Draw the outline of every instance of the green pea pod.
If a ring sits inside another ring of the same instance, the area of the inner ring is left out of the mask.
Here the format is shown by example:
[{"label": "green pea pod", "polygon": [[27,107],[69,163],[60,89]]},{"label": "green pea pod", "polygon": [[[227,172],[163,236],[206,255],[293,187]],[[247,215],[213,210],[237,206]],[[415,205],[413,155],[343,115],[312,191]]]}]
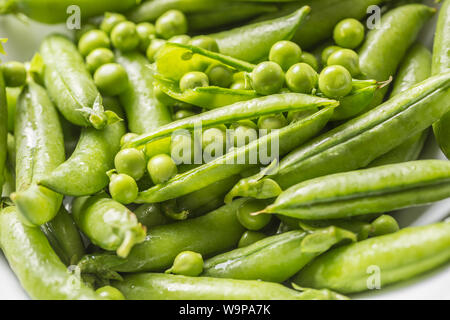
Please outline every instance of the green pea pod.
[{"label": "green pea pod", "polygon": [[258,280],[281,283],[287,280],[295,274],[316,257],[326,251],[334,245],[344,240],[349,240],[356,241],[356,235],[348,231],[334,227],[331,227],[311,233],[303,231],[292,231],[266,238],[248,246],[241,248],[216,256],[205,261],[203,276],[218,278],[223,278],[249,280]]},{"label": "green pea pod", "polygon": [[2,72],[0,70],[0,191],[2,187],[4,182],[3,173],[5,169],[6,162],[7,156],[7,143],[8,121],[8,113],[6,97],[6,92],[5,85]]},{"label": "green pea pod", "polygon": [[222,156],[203,165],[183,173],[177,175],[170,180],[164,183],[156,185],[147,190],[140,192],[136,201],[138,203],[150,203],[166,201],[195,191],[204,188],[213,183],[240,173],[252,167],[258,167],[261,162],[262,155],[270,153],[272,143],[278,143],[278,150],[280,157],[320,132],[328,122],[333,112],[334,106],[323,109],[302,120],[293,123],[277,131],[272,132],[240,148],[236,148]]},{"label": "green pea pod", "polygon": [[89,72],[86,67],[82,57],[75,45],[67,37],[60,35],[50,35],[43,40],[40,50],[45,65],[44,80],[50,96],[62,114],[66,119],[74,124],[84,127],[93,127],[97,129],[102,129],[109,123],[116,122],[118,119],[117,115],[110,111],[104,111],[101,96]]},{"label": "green pea pod", "polygon": [[230,193],[234,196],[259,197],[264,196],[269,199],[279,194],[259,194],[260,185],[266,183],[275,183],[284,189],[306,180],[330,174],[364,168],[371,162],[427,128],[450,109],[450,105],[445,102],[449,99],[450,73],[446,73],[438,76],[432,77],[397,95],[378,107],[316,138],[288,154],[280,163],[278,172],[270,178],[252,177],[241,180]]},{"label": "green pea pod", "polygon": [[[55,24],[64,23],[69,20],[72,15],[77,13],[80,14],[82,19],[85,19],[97,16],[102,14],[106,11],[124,12],[132,8],[138,4],[141,0],[97,0],[95,3],[89,0],[0,0],[0,14],[6,14],[10,13],[15,14],[22,14],[36,21],[48,24]],[[73,11],[68,11],[72,6],[78,6],[79,9],[73,8]]]},{"label": "green pea pod", "polygon": [[116,52],[116,60],[124,67],[127,72],[130,84],[125,92],[121,94],[120,99],[127,115],[128,127],[131,132],[139,134],[155,130],[159,127],[167,124],[171,122],[171,116],[169,110],[160,102],[155,98],[153,84],[154,80],[152,74],[148,69],[148,62],[146,58],[139,53],[135,52],[129,53],[124,53]]},{"label": "green pea pod", "polygon": [[7,86],[6,91],[6,98],[8,109],[8,130],[10,133],[14,133],[14,125],[15,121],[16,109],[17,100],[21,92],[22,88],[18,87],[14,88],[8,88]]},{"label": "green pea pod", "polygon": [[220,279],[215,279],[204,277],[189,277],[177,275],[149,273],[126,276],[123,281],[114,281],[112,285],[119,289],[125,296],[128,300],[348,300],[345,296],[333,292],[328,290],[322,290],[302,289],[302,292],[290,289],[282,285],[268,282],[244,280]]},{"label": "green pea pod", "polygon": [[[359,51],[361,73],[368,79],[374,79],[378,81],[384,81],[393,76],[408,50],[414,42],[423,26],[437,10],[421,4],[408,4],[391,10],[382,16],[379,27],[368,32],[366,40]],[[382,102],[387,91],[388,87],[377,92],[374,100],[371,105],[376,106]]]},{"label": "green pea pod", "polygon": [[[83,128],[80,138],[75,150],[69,159],[47,174],[39,179],[39,184],[64,195],[79,196],[85,196],[93,194],[102,190],[108,185],[109,179],[106,172],[114,168],[114,158],[116,154],[120,149],[120,139],[126,132],[123,120],[109,125],[102,130],[97,130],[93,128]],[[121,114],[120,110],[113,110],[119,114]]]},{"label": "green pea pod", "polygon": [[439,266],[450,260],[450,222],[423,226],[406,228],[396,233],[370,239],[338,248],[322,255],[305,268],[294,278],[294,282],[302,286],[307,286],[315,288],[327,288],[344,293],[350,293],[359,292],[375,288],[378,281],[379,289],[389,284],[409,279]]},{"label": "green pea pod", "polygon": [[73,274],[60,260],[51,247],[43,232],[38,228],[25,226],[20,220],[18,210],[14,207],[10,207],[3,209],[0,213],[0,246],[8,261],[10,266],[20,281],[22,286],[32,299],[52,300],[86,300],[101,299],[95,292],[84,284],[81,280],[79,274]]},{"label": "green pea pod", "polygon": [[73,214],[75,222],[85,235],[96,245],[108,251],[116,251],[119,257],[126,258],[134,245],[141,243],[145,240],[146,232],[146,228],[138,222],[136,216],[123,205],[107,197],[105,193],[94,196],[75,199],[73,205]]},{"label": "green pea pod", "polygon": [[146,134],[141,135],[130,142],[124,147],[138,147],[153,141],[171,136],[175,131],[184,129],[193,131],[197,125],[201,124],[203,129],[223,124],[233,123],[240,120],[255,119],[265,115],[275,114],[280,112],[309,110],[319,107],[335,107],[339,104],[336,101],[302,94],[291,93],[267,96],[258,98],[247,101],[240,102],[183,119],[171,123]]},{"label": "green pea pod", "polygon": [[79,263],[82,272],[103,275],[107,274],[111,271],[124,272],[163,271],[171,267],[176,256],[183,251],[193,251],[208,256],[223,252],[236,246],[245,230],[237,219],[236,212],[245,199],[239,199],[230,204],[222,207],[201,217],[186,220],[167,225],[157,226],[149,230],[146,240],[142,243],[135,246],[125,260],[114,255],[108,254],[99,254],[87,255]]},{"label": "green pea pod", "polygon": [[254,62],[258,62],[269,54],[270,48],[277,42],[283,40],[291,40],[295,33],[311,11],[310,6],[305,6],[290,14],[283,17],[248,25],[225,31],[209,35],[217,41],[221,53],[232,56],[245,61]]},{"label": "green pea pod", "polygon": [[[432,73],[437,74],[447,72],[450,70],[450,57],[448,51],[450,44],[450,36],[448,31],[450,27],[450,0],[445,0],[441,8],[435,36],[435,39],[433,51],[433,60]],[[450,113],[446,113],[438,122],[433,125],[434,134],[440,146],[446,157],[450,159]]]},{"label": "green pea pod", "polygon": [[65,265],[75,265],[85,254],[84,246],[79,232],[70,214],[62,207],[59,213],[49,222],[41,226],[41,228],[54,250]]},{"label": "green pea pod", "polygon": [[280,194],[275,203],[262,210],[261,213],[276,213],[300,219],[311,220],[344,218],[372,213],[380,213],[413,206],[422,205],[450,197],[450,165],[449,161],[433,160],[421,160],[361,170],[335,174],[309,180],[293,186]]},{"label": "green pea pod", "polygon": [[362,88],[354,90],[347,96],[341,99],[339,107],[335,111],[333,115],[331,120],[335,121],[344,120],[351,118],[359,114],[369,106],[372,101],[374,97],[376,92],[380,87],[378,84],[372,84],[372,85]]},{"label": "green pea pod", "polygon": [[35,225],[41,225],[53,219],[59,211],[62,201],[62,195],[36,184],[40,179],[51,172],[65,160],[64,140],[58,114],[45,89],[31,80],[23,90],[18,100],[15,128],[16,152],[16,181],[17,193],[11,195],[20,212],[28,223]]}]

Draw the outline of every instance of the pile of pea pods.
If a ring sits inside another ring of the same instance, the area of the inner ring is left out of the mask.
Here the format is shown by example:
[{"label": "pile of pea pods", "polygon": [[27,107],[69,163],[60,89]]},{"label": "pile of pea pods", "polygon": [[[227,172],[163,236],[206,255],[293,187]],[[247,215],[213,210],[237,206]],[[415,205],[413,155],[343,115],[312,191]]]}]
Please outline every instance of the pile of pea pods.
[{"label": "pile of pea pods", "polygon": [[[357,293],[373,289],[371,268],[378,270],[375,281],[378,290],[450,263],[450,224],[448,219],[431,225],[400,228],[393,211],[423,205],[450,198],[450,162],[446,160],[418,160],[426,142],[435,139],[450,160],[450,0],[443,0],[439,10],[417,1],[383,0],[245,0],[154,0],[140,1],[14,0],[0,3],[0,14],[18,14],[45,24],[66,23],[68,6],[79,6],[82,24],[71,36],[48,34],[31,60],[24,63],[11,61],[0,64],[0,190],[4,190],[0,208],[0,247],[28,295],[33,299],[192,300],[345,300]],[[437,14],[438,19],[432,52],[416,40],[423,27]]]}]

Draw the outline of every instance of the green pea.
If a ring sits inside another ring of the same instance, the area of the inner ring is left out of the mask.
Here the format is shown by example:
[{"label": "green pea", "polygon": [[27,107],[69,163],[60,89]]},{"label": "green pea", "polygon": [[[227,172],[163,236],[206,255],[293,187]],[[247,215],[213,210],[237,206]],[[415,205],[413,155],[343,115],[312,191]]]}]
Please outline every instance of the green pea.
[{"label": "green pea", "polygon": [[153,204],[144,204],[138,207],[134,212],[139,222],[141,223],[149,229],[156,226],[167,224],[171,220],[162,214],[160,204],[155,203]]},{"label": "green pea", "polygon": [[219,48],[218,44],[216,40],[210,37],[206,36],[197,36],[191,39],[191,45],[197,47],[202,48],[209,51],[215,52],[219,52]]},{"label": "green pea", "polygon": [[239,125],[234,128],[233,135],[233,139],[234,147],[239,148],[248,144],[253,141],[258,139],[258,134],[256,128],[252,126],[243,125]]},{"label": "green pea", "polygon": [[174,120],[179,120],[193,116],[194,116],[197,114],[193,112],[188,110],[180,110],[176,112],[174,116]]},{"label": "green pea", "polygon": [[335,66],[329,66],[324,69],[321,73],[319,77],[319,87],[322,93],[326,96],[330,98],[335,98],[335,99],[343,97],[347,95],[351,92],[352,88],[352,78],[350,72],[342,66],[337,65]]},{"label": "green pea", "polygon": [[231,84],[230,88],[236,90],[250,90],[252,89],[249,83],[249,81],[241,80],[243,81],[238,81]]},{"label": "green pea", "polygon": [[5,81],[5,85],[8,87],[19,87],[24,85],[26,81],[26,70],[25,65],[21,63],[16,61],[11,61],[9,62],[5,62],[1,67],[2,73],[3,71],[3,76]]},{"label": "green pea", "polygon": [[281,114],[277,114],[279,115],[270,115],[264,116],[259,118],[258,121],[257,125],[259,129],[265,129],[269,131],[275,129],[279,129],[284,127],[288,124],[286,118]]},{"label": "green pea", "polygon": [[290,41],[279,41],[273,45],[270,51],[269,56],[269,60],[276,63],[280,65],[283,70],[286,71],[293,65],[299,62],[301,58],[302,52],[301,48],[295,43]]},{"label": "green pea", "polygon": [[137,180],[141,179],[145,172],[146,166],[146,160],[143,152],[137,149],[133,148],[128,148],[120,151],[116,156],[114,161],[117,172],[126,174],[130,176],[134,179]]},{"label": "green pea", "polygon": [[333,34],[334,41],[340,46],[344,48],[352,49],[356,48],[363,42],[365,34],[365,30],[363,24],[359,21],[350,17],[349,19],[345,19],[341,21],[335,26]]},{"label": "green pea", "polygon": [[149,160],[147,167],[149,173],[152,180],[154,184],[160,184],[165,182],[169,180],[177,174],[177,167],[173,159],[169,156],[165,154],[161,154],[153,157]]},{"label": "green pea", "polygon": [[188,45],[190,43],[191,39],[191,37],[183,34],[184,35],[178,35],[171,37],[168,41],[168,42],[182,44]]},{"label": "green pea", "polygon": [[105,287],[98,288],[96,291],[97,294],[101,297],[105,299],[112,300],[125,300],[125,298],[123,294],[117,289],[113,287],[109,286],[103,286]]},{"label": "green pea", "polygon": [[89,53],[89,54],[86,58],[86,65],[88,69],[91,73],[93,73],[101,66],[109,63],[113,63],[115,58],[114,54],[110,49],[104,48],[98,48]]},{"label": "green pea", "polygon": [[100,29],[109,35],[115,26],[120,23],[123,22],[127,21],[126,17],[124,15],[117,13],[106,12],[100,26]]},{"label": "green pea", "polygon": [[94,25],[89,23],[88,24],[84,24],[80,27],[82,28],[75,31],[75,38],[78,43],[79,41],[84,34],[92,30],[94,30],[98,28]]},{"label": "green pea", "polygon": [[131,176],[124,174],[112,174],[110,179],[109,187],[109,191],[113,199],[118,202],[126,205],[131,203],[135,201],[138,195],[139,190],[136,182]]},{"label": "green pea", "polygon": [[240,206],[237,212],[237,217],[239,221],[246,229],[254,231],[260,230],[270,223],[271,219],[271,215],[263,214],[254,215],[252,214],[261,210],[265,208],[265,202],[254,199],[249,199]]},{"label": "green pea", "polygon": [[273,62],[267,61],[259,64],[255,67],[251,74],[252,86],[257,93],[263,95],[269,95],[274,94],[279,92],[283,86],[285,78],[282,68],[277,64]]},{"label": "green pea", "polygon": [[225,131],[219,128],[210,128],[203,131],[202,137],[202,147],[204,151],[204,157],[206,163],[218,157],[223,155],[225,153],[226,141],[226,135]]},{"label": "green pea", "polygon": [[334,65],[338,65],[342,66],[348,70],[353,77],[360,74],[359,58],[358,54],[354,51],[350,49],[340,49],[331,54],[326,63],[330,66]]},{"label": "green pea", "polygon": [[83,56],[87,56],[89,53],[98,48],[110,48],[110,41],[107,34],[103,31],[96,29],[97,30],[92,30],[85,33],[80,39],[78,44],[78,48],[80,52]]},{"label": "green pea", "polygon": [[155,25],[157,34],[163,38],[168,39],[172,37],[177,35],[186,34],[188,30],[188,25],[187,20],[185,16],[182,11],[176,10],[169,10],[162,15],[158,18]]},{"label": "green pea", "polygon": [[187,276],[195,277],[200,275],[203,271],[203,259],[201,254],[195,252],[189,251],[184,251],[177,255],[175,259],[172,267],[164,273],[169,273]]},{"label": "green pea", "polygon": [[140,42],[139,47],[142,52],[145,52],[153,39],[156,37],[156,30],[154,25],[148,22],[143,22],[136,25],[136,31],[138,35]]},{"label": "green pea", "polygon": [[301,93],[310,94],[313,89],[317,88],[318,82],[318,75],[316,71],[308,64],[304,63],[299,63],[294,65],[290,68],[286,74],[286,83],[289,89],[294,92]]},{"label": "green pea", "polygon": [[211,68],[210,69],[207,73],[208,78],[211,85],[226,88],[230,87],[233,81],[233,73],[230,69],[225,67],[225,66],[220,65],[216,65]]},{"label": "green pea", "polygon": [[184,75],[180,80],[180,88],[182,92],[189,90],[194,89],[198,87],[204,87],[209,86],[209,81],[208,77],[205,73],[201,72],[197,72],[193,71],[195,72],[189,72]]},{"label": "green pea", "polygon": [[124,52],[134,50],[138,47],[140,43],[140,39],[137,32],[135,24],[129,21],[124,21],[126,22],[121,22],[114,27],[111,33],[111,40],[114,47]]},{"label": "green pea", "polygon": [[126,71],[120,64],[114,63],[111,63],[100,66],[97,70],[94,75],[94,82],[101,92],[112,96],[117,95],[123,92],[127,89],[128,85],[128,76]]},{"label": "green pea", "polygon": [[300,61],[309,65],[317,72],[319,69],[319,63],[314,55],[308,52],[302,52],[301,58]]},{"label": "green pea", "polygon": [[264,233],[252,231],[246,231],[242,236],[238,244],[238,248],[246,247],[267,237]]},{"label": "green pea", "polygon": [[194,157],[194,142],[191,135],[183,134],[179,134],[172,137],[170,147],[170,153],[172,158],[177,165],[182,164],[191,164]]},{"label": "green pea", "polygon": [[322,62],[323,65],[326,66],[329,56],[336,51],[342,49],[341,47],[335,46],[327,46],[322,52],[321,58]]},{"label": "green pea", "polygon": [[240,72],[237,72],[233,74],[233,82],[245,81],[247,77],[246,76],[246,72],[242,72],[244,71]]},{"label": "green pea", "polygon": [[120,143],[121,147],[130,142],[134,139],[138,137],[138,134],[132,133],[125,133],[127,134],[123,135],[120,141]]},{"label": "green pea", "polygon": [[155,60],[157,56],[157,54],[164,45],[165,45],[166,41],[161,39],[153,39],[150,44],[148,48],[147,47],[146,55],[148,59],[151,63],[155,62]]},{"label": "green pea", "polygon": [[374,237],[394,233],[398,231],[399,230],[399,226],[397,222],[392,216],[388,215],[383,215],[379,217],[376,220],[371,223],[371,229],[370,236]]}]

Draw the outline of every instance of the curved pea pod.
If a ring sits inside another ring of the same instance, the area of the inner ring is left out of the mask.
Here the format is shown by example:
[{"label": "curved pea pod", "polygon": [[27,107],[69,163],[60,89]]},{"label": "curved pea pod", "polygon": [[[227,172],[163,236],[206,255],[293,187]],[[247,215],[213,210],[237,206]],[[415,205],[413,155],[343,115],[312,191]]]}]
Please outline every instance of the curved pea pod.
[{"label": "curved pea pod", "polygon": [[100,298],[95,292],[84,284],[78,275],[71,273],[54,252],[43,232],[38,228],[25,226],[20,220],[18,211],[16,207],[9,207],[4,209],[0,213],[0,246],[8,261],[12,269],[31,298],[35,299],[50,300],[91,300]]},{"label": "curved pea pod", "polygon": [[42,42],[40,50],[45,65],[44,80],[50,96],[55,103],[59,110],[66,119],[74,124],[84,127],[93,127],[97,129],[102,129],[109,123],[117,122],[118,118],[117,115],[111,111],[105,111],[102,102],[101,96],[90,74],[85,65],[82,57],[73,42],[64,36],[55,34],[46,37]]},{"label": "curved pea pod", "polygon": [[[132,8],[138,4],[141,0],[101,0],[93,2],[88,0],[2,0],[0,3],[0,14],[22,14],[36,21],[48,24],[53,24],[64,23],[74,14],[78,13],[82,19],[85,19],[103,14],[105,11],[124,12]],[[75,5],[80,9],[73,9],[73,12],[68,9]]]},{"label": "curved pea pod", "polygon": [[422,132],[449,110],[450,106],[447,102],[450,97],[450,72],[438,76],[432,77],[397,95],[378,107],[314,139],[293,151],[281,160],[277,173],[269,178],[257,177],[251,177],[241,180],[231,192],[235,196],[242,196],[258,198],[263,197],[268,198],[277,197],[278,193],[266,194],[259,193],[262,184],[276,183],[284,189],[306,180],[330,174],[348,171],[366,167],[369,163],[398,146],[409,138]]},{"label": "curved pea pod", "polygon": [[145,57],[138,52],[126,53],[116,52],[116,60],[124,67],[127,72],[130,84],[125,92],[120,95],[120,99],[127,115],[128,127],[131,132],[139,134],[155,130],[159,127],[170,123],[172,119],[169,111],[166,106],[161,103],[155,96],[153,83],[154,81],[152,73],[148,69],[149,63]]},{"label": "curved pea pod", "polygon": [[[164,183],[156,185],[147,190],[140,192],[136,201],[138,203],[150,203],[166,201],[195,191],[208,186],[213,183],[240,173],[248,169],[257,167],[265,161],[267,162],[279,155],[283,155],[309,139],[319,133],[328,122],[337,103],[333,106],[327,107],[297,122],[295,122],[277,131],[274,131],[240,148],[237,148],[212,161],[186,172],[177,175],[168,181]],[[272,145],[279,146],[277,150],[272,150]],[[331,101],[328,104],[333,105]],[[269,156],[272,151],[274,153]]]},{"label": "curved pea pod", "polygon": [[282,193],[273,204],[259,213],[276,213],[300,219],[311,220],[344,218],[372,213],[380,213],[398,209],[430,203],[450,197],[450,165],[449,161],[431,160],[422,160],[384,166],[373,168],[330,175],[306,181],[293,186]]},{"label": "curved pea pod", "polygon": [[54,250],[65,265],[74,265],[84,256],[85,252],[84,246],[79,232],[71,215],[62,207],[57,215],[49,222],[41,226],[41,228],[48,240]]},{"label": "curved pea pod", "polygon": [[373,277],[379,276],[378,280],[381,287],[400,281],[406,280],[444,264],[450,260],[450,223],[446,222],[426,226],[406,228],[396,233],[374,238],[332,250],[318,258],[302,270],[294,279],[295,283],[304,286],[309,286],[315,288],[327,288],[344,293],[360,292],[370,289],[370,285],[374,285]]},{"label": "curved pea pod", "polygon": [[174,99],[200,107],[207,109],[214,109],[230,105],[238,102],[251,100],[258,97],[258,94],[253,90],[238,90],[213,86],[203,87],[199,87],[182,92],[179,87],[177,82],[161,78],[156,76],[156,86],[163,92]]},{"label": "curved pea pod", "polygon": [[75,222],[85,235],[96,245],[108,251],[116,251],[119,257],[126,258],[134,245],[141,243],[145,240],[146,234],[146,228],[138,222],[136,216],[123,205],[109,198],[103,193],[95,196],[79,198],[75,199],[73,205],[73,214]]},{"label": "curved pea pod", "polygon": [[[361,73],[368,79],[374,79],[378,81],[384,81],[394,74],[408,50],[414,42],[423,26],[431,17],[435,13],[436,9],[420,4],[410,4],[398,7],[389,11],[381,17],[380,26],[368,32],[367,37],[363,45],[359,51]],[[388,87],[385,88],[376,93],[372,106],[376,106],[382,102],[387,91]]]},{"label": "curved pea pod", "polygon": [[123,281],[115,281],[111,284],[119,289],[129,300],[348,300],[345,296],[336,293],[328,290],[324,290],[302,289],[302,292],[290,289],[282,285],[268,282],[244,280],[222,279],[215,279],[204,277],[189,277],[177,275],[149,273],[125,276]]},{"label": "curved pea pod", "polygon": [[206,112],[190,117],[173,122],[149,133],[143,134],[129,142],[125,147],[138,147],[153,141],[164,138],[170,137],[175,131],[185,129],[190,131],[194,130],[196,126],[201,125],[203,129],[223,124],[233,123],[240,120],[253,119],[266,115],[289,111],[313,110],[319,107],[336,107],[338,102],[331,100],[303,94],[291,93],[261,97],[246,101],[238,102],[234,104]]},{"label": "curved pea pod", "polygon": [[230,205],[226,205],[203,216],[166,225],[159,226],[149,229],[147,237],[144,242],[135,246],[125,260],[110,254],[95,254],[86,256],[78,263],[83,273],[95,273],[101,276],[108,275],[111,271],[124,272],[159,271],[165,270],[171,267],[176,256],[183,251],[193,251],[208,256],[223,252],[236,246],[245,230],[239,222],[236,216],[237,210],[245,199],[238,199]]},{"label": "curved pea pod", "polygon": [[219,47],[219,51],[223,54],[229,55],[242,60],[252,62],[257,62],[268,55],[272,45],[281,40],[291,40],[295,33],[307,17],[311,10],[310,6],[305,6],[288,15],[271,20],[256,23],[209,35],[217,41]]},{"label": "curved pea pod", "polygon": [[[450,43],[450,36],[448,31],[450,27],[450,1],[446,0],[441,7],[435,38],[433,52],[432,74],[437,74],[447,72],[450,70],[450,56],[448,50]],[[433,125],[434,134],[440,146],[446,157],[450,159],[450,113],[446,113],[438,122]]]},{"label": "curved pea pod", "polygon": [[65,160],[64,140],[58,114],[45,89],[31,80],[23,90],[18,100],[15,128],[16,152],[16,184],[17,192],[11,196],[26,222],[35,225],[40,225],[53,219],[59,211],[62,201],[62,195],[37,184],[40,179],[51,172]]},{"label": "curved pea pod", "polygon": [[5,169],[6,162],[7,156],[7,144],[8,122],[8,113],[6,97],[6,89],[4,81],[2,72],[0,70],[0,191],[2,187],[4,182],[3,173]]},{"label": "curved pea pod", "polygon": [[231,251],[206,260],[204,264],[204,271],[202,275],[210,277],[249,280],[258,280],[281,283],[287,280],[295,274],[316,257],[329,249],[334,245],[339,243],[344,240],[356,241],[356,235],[348,231],[334,227],[329,228],[316,231],[311,233],[303,231],[292,231],[266,238],[248,246]]}]

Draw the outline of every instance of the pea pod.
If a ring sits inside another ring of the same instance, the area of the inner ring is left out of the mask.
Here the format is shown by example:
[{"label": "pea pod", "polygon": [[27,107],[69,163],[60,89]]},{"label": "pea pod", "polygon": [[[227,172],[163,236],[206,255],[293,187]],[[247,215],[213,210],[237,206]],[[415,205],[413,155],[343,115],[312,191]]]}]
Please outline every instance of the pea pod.
[{"label": "pea pod", "polygon": [[369,289],[368,285],[377,283],[370,280],[377,276],[381,287],[416,276],[439,266],[450,260],[450,222],[423,226],[406,228],[396,233],[374,238],[332,250],[318,258],[305,268],[294,278],[294,282],[302,286],[307,286],[315,288],[328,288],[344,293],[350,293],[364,291]]},{"label": "pea pod", "polygon": [[137,52],[127,53],[121,53],[117,52],[116,55],[117,62],[121,64],[127,72],[130,84],[127,89],[120,97],[121,102],[124,107],[127,117],[128,127],[131,132],[139,134],[155,130],[159,127],[167,124],[171,122],[171,116],[169,111],[166,106],[159,102],[154,95],[153,78],[152,74],[148,69],[148,62],[146,58]]},{"label": "pea pod", "polygon": [[4,181],[3,173],[5,169],[7,154],[7,143],[8,121],[8,112],[6,98],[6,92],[5,85],[2,72],[0,70],[0,189],[2,188]]},{"label": "pea pod", "polygon": [[264,21],[209,35],[217,41],[221,53],[235,57],[250,62],[257,62],[268,55],[271,47],[277,42],[283,40],[291,40],[295,33],[311,11],[310,6],[305,6],[292,13],[283,17],[277,18],[272,20]]},{"label": "pea pod", "polygon": [[45,89],[31,80],[23,90],[18,100],[15,128],[16,150],[16,184],[17,192],[11,196],[26,221],[34,225],[40,225],[53,219],[59,211],[62,201],[62,195],[50,190],[45,187],[36,185],[40,179],[51,172],[65,160],[64,141],[58,114]]},{"label": "pea pod", "polygon": [[66,119],[74,124],[84,127],[93,127],[97,129],[102,129],[109,123],[117,121],[117,115],[110,111],[104,111],[101,96],[90,74],[85,65],[82,57],[73,43],[67,38],[61,35],[50,35],[43,40],[40,50],[45,65],[44,80],[50,96],[62,114]]},{"label": "pea pod", "polygon": [[8,109],[8,131],[11,133],[15,132],[14,131],[14,125],[15,121],[16,109],[17,100],[21,92],[22,87],[21,89],[20,87],[16,88],[8,88],[7,86],[6,91],[6,98]]},{"label": "pea pod", "polygon": [[334,106],[321,110],[302,120],[294,123],[277,131],[272,132],[240,148],[235,149],[216,159],[208,163],[181,174],[177,175],[170,180],[164,183],[156,185],[147,190],[140,192],[136,201],[138,203],[149,203],[165,201],[187,194],[208,186],[213,183],[240,173],[252,167],[257,167],[261,160],[262,155],[270,153],[272,143],[278,143],[278,151],[281,156],[298,146],[317,134],[325,126],[332,114]]},{"label": "pea pod", "polygon": [[[359,51],[361,73],[368,79],[374,79],[378,81],[384,81],[394,74],[408,50],[414,42],[423,26],[431,17],[435,13],[436,9],[420,4],[408,4],[391,10],[382,16],[379,27],[368,32],[366,40]],[[382,102],[388,88],[388,86],[376,93],[372,106],[376,106]]]},{"label": "pea pod", "polygon": [[103,193],[95,196],[79,198],[75,199],[73,205],[73,215],[76,223],[86,236],[96,245],[108,251],[116,251],[118,256],[126,258],[133,246],[144,241],[146,234],[146,228],[141,225],[137,220],[136,216],[123,205],[109,198]]},{"label": "pea pod", "polygon": [[3,209],[0,213],[0,246],[8,261],[12,269],[31,298],[46,300],[52,299],[56,300],[69,299],[84,300],[101,299],[93,290],[86,286],[76,274],[72,274],[60,260],[51,247],[43,232],[38,228],[25,226],[20,220],[18,211],[16,207],[10,207]]},{"label": "pea pod", "polygon": [[281,283],[287,280],[295,274],[316,257],[329,249],[334,245],[339,243],[344,240],[356,241],[356,235],[348,231],[334,227],[329,228],[316,231],[311,233],[303,231],[292,231],[266,238],[248,246],[241,248],[216,256],[205,261],[203,276],[218,278],[223,278],[249,280],[258,280]]},{"label": "pea pod", "polygon": [[237,219],[236,212],[244,200],[239,199],[232,203],[200,217],[170,224],[155,227],[149,230],[146,240],[142,243],[135,246],[125,260],[114,255],[108,254],[98,254],[88,255],[80,261],[79,265],[82,271],[86,273],[107,274],[108,271],[127,272],[154,271],[162,271],[170,267],[178,254],[183,251],[193,251],[208,256],[225,251],[236,246],[243,233],[244,229]]},{"label": "pea pod", "polygon": [[125,296],[128,300],[346,300],[347,298],[339,294],[326,290],[316,290],[306,289],[302,292],[293,290],[279,284],[267,282],[243,280],[221,279],[216,279],[200,277],[189,277],[177,275],[149,273],[147,274],[139,274],[126,276],[123,281],[114,281],[112,285],[119,289]]},{"label": "pea pod", "polygon": [[[441,8],[436,31],[433,53],[433,58],[432,73],[436,74],[448,72],[450,68],[450,57],[448,51],[450,44],[450,36],[448,32],[450,25],[450,0],[445,0]],[[434,134],[440,146],[446,157],[450,159],[450,113],[446,113],[438,122],[433,125]]]},{"label": "pea pod", "polygon": [[[365,167],[371,162],[427,128],[449,110],[450,106],[445,101],[449,99],[450,73],[446,73],[438,76],[432,77],[397,95],[378,107],[316,138],[288,154],[280,163],[277,173],[270,178],[252,177],[241,180],[229,194],[233,196],[239,196],[272,198],[279,195],[275,192],[260,193],[260,190],[264,189],[264,185],[272,185],[276,183],[284,189],[306,180],[334,173],[343,172]],[[280,190],[274,187],[273,191]]]},{"label": "pea pod", "polygon": [[[120,139],[125,133],[125,127],[124,122],[120,121],[109,125],[102,130],[97,130],[93,128],[84,128],[81,133],[79,141],[71,157],[52,171],[43,176],[39,180],[39,184],[65,195],[78,196],[84,196],[93,194],[102,190],[108,185],[109,179],[106,173],[114,167],[114,158],[116,154],[120,149]],[[115,110],[119,115],[121,110]]]},{"label": "pea pod", "polygon": [[52,24],[65,23],[76,11],[71,12],[67,9],[74,5],[79,6],[79,14],[81,14],[81,18],[85,19],[103,14],[105,11],[124,12],[132,8],[138,4],[141,0],[101,0],[93,2],[88,0],[2,0],[0,3],[0,14],[6,14],[10,13],[14,14],[21,13],[36,21],[48,24]]},{"label": "pea pod", "polygon": [[276,213],[300,219],[311,220],[344,218],[372,213],[380,213],[413,206],[422,205],[450,197],[450,165],[449,161],[431,160],[422,160],[384,166],[361,170],[335,174],[309,180],[293,186],[280,194],[275,203],[267,207],[260,213]]}]

